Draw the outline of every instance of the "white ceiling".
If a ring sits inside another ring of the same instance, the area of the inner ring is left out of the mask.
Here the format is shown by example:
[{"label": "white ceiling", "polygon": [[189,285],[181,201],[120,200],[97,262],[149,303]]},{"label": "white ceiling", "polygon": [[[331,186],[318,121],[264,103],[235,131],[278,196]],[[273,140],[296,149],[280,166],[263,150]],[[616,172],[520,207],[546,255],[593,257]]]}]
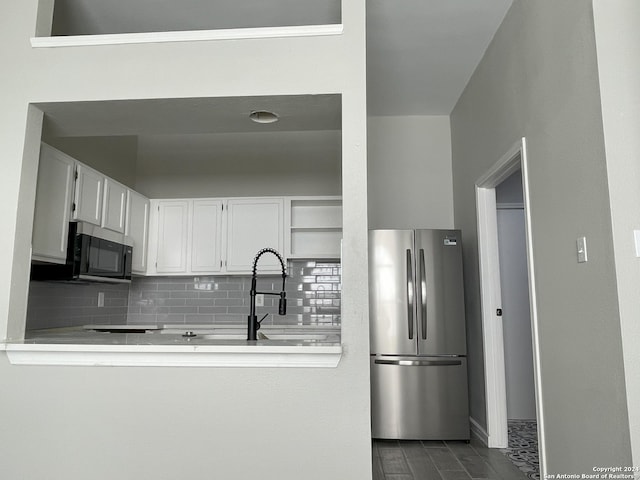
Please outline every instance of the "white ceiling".
[{"label": "white ceiling", "polygon": [[[368,116],[399,115],[449,115],[513,0],[367,0],[367,72]],[[340,130],[341,103],[338,95],[302,96],[287,96],[202,99],[139,100],[111,102],[48,103],[39,105],[46,114],[45,134],[49,136],[97,136],[130,135],[145,136],[174,135],[267,132]],[[267,26],[340,23],[340,0],[163,0],[55,0],[54,34],[88,34]],[[258,125],[248,121],[249,111],[265,108],[277,112],[281,121],[271,125]],[[252,135],[243,135],[239,150],[251,141]],[[333,144],[327,150],[327,155],[336,150]]]}]

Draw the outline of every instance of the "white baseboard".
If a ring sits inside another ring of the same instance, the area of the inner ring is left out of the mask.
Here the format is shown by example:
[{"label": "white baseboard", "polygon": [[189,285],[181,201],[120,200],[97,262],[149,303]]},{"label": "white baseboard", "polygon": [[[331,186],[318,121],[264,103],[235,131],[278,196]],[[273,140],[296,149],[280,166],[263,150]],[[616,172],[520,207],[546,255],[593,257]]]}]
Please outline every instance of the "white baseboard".
[{"label": "white baseboard", "polygon": [[488,446],[488,434],[486,431],[474,418],[470,417],[471,432],[473,436],[479,440],[484,446]]}]

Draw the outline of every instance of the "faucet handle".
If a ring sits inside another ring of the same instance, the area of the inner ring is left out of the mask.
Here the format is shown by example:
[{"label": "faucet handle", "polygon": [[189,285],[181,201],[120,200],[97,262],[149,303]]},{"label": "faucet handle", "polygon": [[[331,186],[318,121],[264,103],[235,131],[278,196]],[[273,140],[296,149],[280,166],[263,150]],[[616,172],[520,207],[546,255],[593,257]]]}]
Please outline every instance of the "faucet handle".
[{"label": "faucet handle", "polygon": [[287,304],[285,296],[285,292],[281,292],[280,297],[281,297],[279,301],[279,315],[286,315],[286,306]]},{"label": "faucet handle", "polygon": [[269,314],[270,313],[266,313],[257,323],[258,323],[258,326],[260,326],[262,322]]}]

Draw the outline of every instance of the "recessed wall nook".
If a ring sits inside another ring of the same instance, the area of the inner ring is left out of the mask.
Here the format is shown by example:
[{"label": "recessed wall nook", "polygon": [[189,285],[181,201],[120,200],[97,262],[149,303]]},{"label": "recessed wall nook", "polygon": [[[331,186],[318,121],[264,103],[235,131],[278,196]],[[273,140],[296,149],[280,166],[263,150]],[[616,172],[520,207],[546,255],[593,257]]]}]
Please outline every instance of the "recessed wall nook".
[{"label": "recessed wall nook", "polygon": [[204,2],[189,0],[181,5],[179,12],[148,0],[138,0],[124,4],[120,2],[103,2],[92,0],[40,0],[36,36],[31,39],[32,47],[53,47],[118,44],[253,39],[336,35],[342,33],[341,0],[302,1],[296,3],[296,8],[287,8],[284,0],[271,0],[267,2],[252,2],[239,9],[234,3],[227,0]]}]

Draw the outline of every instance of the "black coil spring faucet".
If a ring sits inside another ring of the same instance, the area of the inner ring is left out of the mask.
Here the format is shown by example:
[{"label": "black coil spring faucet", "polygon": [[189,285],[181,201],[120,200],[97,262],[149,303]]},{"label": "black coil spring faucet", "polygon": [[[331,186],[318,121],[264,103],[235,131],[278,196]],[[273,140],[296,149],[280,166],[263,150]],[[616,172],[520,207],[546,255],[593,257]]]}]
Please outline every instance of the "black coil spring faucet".
[{"label": "black coil spring faucet", "polygon": [[[269,248],[264,248],[257,253],[253,262],[251,287],[250,292],[250,312],[248,318],[248,329],[247,340],[257,340],[257,333],[266,315],[258,322],[256,312],[256,294],[269,295],[277,295],[280,297],[279,302],[279,315],[286,315],[286,295],[285,288],[286,270],[283,258],[275,249]],[[266,253],[272,253],[277,257],[281,265],[282,271],[282,289],[280,293],[270,292],[260,292],[256,291],[257,275],[256,269],[259,258]]]}]

